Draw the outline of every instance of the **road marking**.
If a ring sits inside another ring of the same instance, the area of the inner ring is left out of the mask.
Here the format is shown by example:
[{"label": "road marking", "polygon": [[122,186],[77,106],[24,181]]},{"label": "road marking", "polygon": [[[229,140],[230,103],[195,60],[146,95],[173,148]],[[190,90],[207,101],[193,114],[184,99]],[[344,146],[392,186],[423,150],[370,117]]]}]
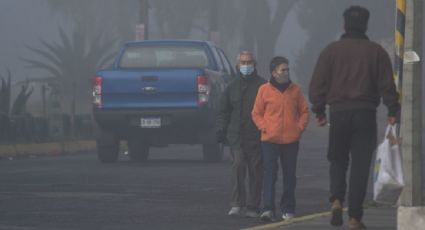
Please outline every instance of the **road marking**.
[{"label": "road marking", "polygon": [[0,225],[0,230],[31,230],[36,228],[34,227],[28,227],[14,226],[10,226]]},{"label": "road marking", "polygon": [[[274,229],[280,227],[282,227],[295,224],[298,223],[303,222],[322,217],[330,216],[331,214],[332,213],[328,211],[328,212],[317,213],[309,215],[298,217],[292,219],[288,221],[281,221],[274,223],[266,224],[264,225],[247,228],[241,229],[242,230],[259,230]],[[347,211],[347,207],[343,209],[344,212]]]},{"label": "road marking", "polygon": [[134,197],[138,195],[136,194],[111,193],[91,192],[0,192],[0,197],[31,197],[52,198],[83,198],[87,199],[91,198],[98,199],[102,197]]}]

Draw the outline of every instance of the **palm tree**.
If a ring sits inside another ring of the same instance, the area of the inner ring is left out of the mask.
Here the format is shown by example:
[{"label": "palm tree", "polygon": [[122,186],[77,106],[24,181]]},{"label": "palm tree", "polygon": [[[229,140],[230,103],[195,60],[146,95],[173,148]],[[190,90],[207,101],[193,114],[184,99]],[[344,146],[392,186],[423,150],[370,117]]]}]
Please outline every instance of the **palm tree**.
[{"label": "palm tree", "polygon": [[11,92],[12,94],[11,85],[11,72],[7,69],[7,79],[6,79],[0,75],[1,82],[0,93],[0,114],[7,117],[12,116],[20,115],[24,113],[26,104],[29,98],[33,92],[33,88],[29,89],[29,83],[30,82],[26,81],[22,84],[20,93],[17,96],[12,105],[11,100]]},{"label": "palm tree", "polygon": [[92,0],[88,1],[82,0],[75,1],[63,0],[43,0],[39,2],[47,5],[51,9],[53,13],[57,13],[60,17],[64,17],[72,23],[83,27],[84,33],[91,37],[99,31],[108,31],[108,35],[114,35],[122,42],[134,39],[134,30],[139,17],[139,8],[140,0],[126,0],[122,1],[110,0]]},{"label": "palm tree", "polygon": [[0,140],[4,140],[10,137],[10,118],[14,116],[18,116],[24,114],[27,102],[30,96],[32,95],[33,89],[29,89],[29,81],[24,82],[21,87],[21,91],[15,99],[12,105],[11,100],[11,72],[7,69],[7,78],[0,76],[1,81],[0,94]]},{"label": "palm tree", "polygon": [[10,108],[11,88],[11,73],[8,69],[7,72],[8,75],[6,81],[2,76],[1,79],[0,98],[0,113],[8,117],[10,112]]},{"label": "palm tree", "polygon": [[[45,60],[22,58],[30,67],[37,68],[45,71],[51,75],[47,79],[59,94],[63,112],[70,113],[71,119],[71,128],[73,128],[74,120],[77,108],[80,112],[89,113],[91,106],[91,84],[90,80],[95,74],[98,69],[104,68],[111,63],[116,53],[111,50],[115,50],[116,39],[105,37],[103,33],[99,33],[98,35],[91,39],[86,36],[78,26],[69,37],[62,28],[59,29],[60,39],[60,43],[51,43],[41,40],[42,48],[27,47],[27,48],[40,56]],[[66,109],[66,105],[71,106]]]},{"label": "palm tree", "polygon": [[33,92],[33,88],[30,89],[29,86],[29,81],[27,80],[21,87],[21,89],[14,102],[11,108],[11,116],[15,116],[23,114],[26,112],[26,104],[29,98],[32,94]]}]

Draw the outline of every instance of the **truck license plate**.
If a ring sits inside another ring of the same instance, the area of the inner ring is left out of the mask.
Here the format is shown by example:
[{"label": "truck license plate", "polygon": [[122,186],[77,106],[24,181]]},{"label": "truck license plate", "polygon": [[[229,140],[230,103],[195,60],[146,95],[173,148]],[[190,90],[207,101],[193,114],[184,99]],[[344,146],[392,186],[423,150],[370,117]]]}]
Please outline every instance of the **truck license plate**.
[{"label": "truck license plate", "polygon": [[141,127],[144,128],[160,128],[161,126],[161,118],[141,118]]}]

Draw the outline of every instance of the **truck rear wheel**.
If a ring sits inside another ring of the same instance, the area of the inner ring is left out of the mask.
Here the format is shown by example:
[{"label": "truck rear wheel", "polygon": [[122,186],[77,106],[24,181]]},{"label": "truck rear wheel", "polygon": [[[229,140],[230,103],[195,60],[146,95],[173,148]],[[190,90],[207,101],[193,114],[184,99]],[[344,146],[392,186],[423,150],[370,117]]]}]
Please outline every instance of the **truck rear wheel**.
[{"label": "truck rear wheel", "polygon": [[148,160],[149,154],[149,144],[141,142],[143,141],[136,139],[134,140],[128,140],[128,148],[130,160],[134,162],[145,162]]},{"label": "truck rear wheel", "polygon": [[223,156],[224,148],[223,144],[217,143],[206,143],[202,145],[203,149],[203,160],[206,162],[219,162],[222,160]]},{"label": "truck rear wheel", "polygon": [[119,141],[113,134],[102,131],[98,136],[96,140],[97,148],[97,155],[99,160],[103,163],[112,163],[116,162],[118,158],[119,148]]}]

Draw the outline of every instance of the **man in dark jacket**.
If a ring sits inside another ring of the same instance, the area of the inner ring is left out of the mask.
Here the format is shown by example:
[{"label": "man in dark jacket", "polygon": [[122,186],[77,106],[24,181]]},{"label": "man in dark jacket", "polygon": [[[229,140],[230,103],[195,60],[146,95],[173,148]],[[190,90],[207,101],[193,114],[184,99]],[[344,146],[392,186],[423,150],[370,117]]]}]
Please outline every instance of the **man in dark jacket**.
[{"label": "man in dark jacket", "polygon": [[[233,185],[232,192],[232,207],[228,214],[229,216],[240,215],[243,208],[246,208],[245,215],[249,217],[258,217],[261,199],[262,177],[262,167],[261,154],[260,133],[253,122],[251,117],[251,113],[259,87],[266,81],[257,74],[255,67],[255,59],[251,53],[245,51],[239,54],[237,67],[238,71],[238,76],[229,83],[225,90],[221,99],[220,110],[217,117],[217,138],[219,142],[226,142],[230,145],[233,158],[232,171],[232,181]],[[247,171],[249,180],[249,198],[248,200],[245,187],[246,175]]]},{"label": "man in dark jacket", "polygon": [[330,113],[330,124],[328,154],[328,159],[330,163],[330,185],[332,210],[331,224],[337,226],[342,225],[342,205],[345,199],[346,187],[346,173],[351,157],[351,163],[348,198],[349,229],[362,229],[366,227],[361,221],[363,214],[363,204],[367,188],[369,172],[372,156],[377,144],[376,108],[380,103],[381,96],[388,109],[388,121],[391,125],[396,123],[396,116],[400,108],[398,97],[394,82],[391,61],[386,51],[379,45],[369,40],[366,33],[369,16],[369,11],[363,7],[353,6],[344,11],[344,25],[345,33],[340,40],[332,43],[323,50],[317,62],[310,84],[309,95],[318,126],[324,126],[327,122],[324,106],[329,105]]}]

